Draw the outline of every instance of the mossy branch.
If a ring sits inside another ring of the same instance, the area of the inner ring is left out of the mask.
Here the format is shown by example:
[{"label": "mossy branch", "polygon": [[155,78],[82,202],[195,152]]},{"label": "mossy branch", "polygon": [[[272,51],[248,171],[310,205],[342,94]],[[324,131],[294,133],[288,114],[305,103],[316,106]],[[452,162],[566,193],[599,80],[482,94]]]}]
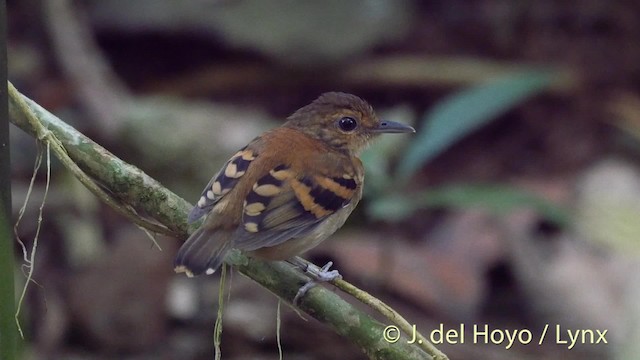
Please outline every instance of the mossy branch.
[{"label": "mossy branch", "polygon": [[[138,225],[154,232],[170,234],[180,239],[186,239],[188,232],[186,217],[191,205],[137,168],[121,160],[20,93],[9,82],[9,112],[11,122],[32,136],[51,145],[53,152],[76,177],[105,202]],[[410,344],[405,336],[393,343],[385,340],[384,333],[386,326],[366,313],[357,309],[335,293],[321,286],[315,286],[299,302],[298,307],[304,312],[329,326],[340,335],[357,345],[372,359],[447,359],[444,355],[418,334],[423,343],[418,346],[418,341]],[[305,275],[283,262],[264,262],[246,257],[235,250],[226,260],[240,271],[285,301],[291,304],[300,286],[309,280]],[[382,302],[341,279],[336,285],[355,296],[361,301],[375,308],[411,336],[407,321]],[[141,217],[133,209],[153,217],[155,222]]]}]

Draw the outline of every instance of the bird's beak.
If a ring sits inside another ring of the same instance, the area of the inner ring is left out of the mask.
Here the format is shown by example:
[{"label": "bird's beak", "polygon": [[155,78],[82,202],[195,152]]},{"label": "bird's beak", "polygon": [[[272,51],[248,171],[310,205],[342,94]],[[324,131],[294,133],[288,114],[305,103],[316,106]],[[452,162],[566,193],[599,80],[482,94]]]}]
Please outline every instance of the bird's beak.
[{"label": "bird's beak", "polygon": [[415,129],[411,126],[400,123],[391,121],[381,121],[377,127],[370,130],[371,132],[376,133],[416,133]]}]

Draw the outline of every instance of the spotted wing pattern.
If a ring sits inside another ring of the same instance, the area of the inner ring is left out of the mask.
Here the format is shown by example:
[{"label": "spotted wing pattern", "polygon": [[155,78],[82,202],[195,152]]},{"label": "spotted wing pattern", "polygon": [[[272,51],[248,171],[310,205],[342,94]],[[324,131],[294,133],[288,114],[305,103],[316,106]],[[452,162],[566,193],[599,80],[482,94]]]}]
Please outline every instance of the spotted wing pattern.
[{"label": "spotted wing pattern", "polygon": [[250,164],[257,156],[256,152],[245,147],[232,156],[217,174],[212,178],[203,191],[199,200],[190,213],[188,217],[188,223],[194,222],[208,213],[220,199],[232,189],[246,172]]},{"label": "spotted wing pattern", "polygon": [[235,247],[244,250],[253,250],[264,247],[274,246],[294,237],[302,237],[309,232],[322,220],[349,204],[356,193],[358,185],[357,179],[350,175],[344,175],[340,177],[334,177],[318,175],[297,178],[291,170],[283,165],[279,165],[257,181],[247,196],[244,205],[242,224],[235,241]]}]

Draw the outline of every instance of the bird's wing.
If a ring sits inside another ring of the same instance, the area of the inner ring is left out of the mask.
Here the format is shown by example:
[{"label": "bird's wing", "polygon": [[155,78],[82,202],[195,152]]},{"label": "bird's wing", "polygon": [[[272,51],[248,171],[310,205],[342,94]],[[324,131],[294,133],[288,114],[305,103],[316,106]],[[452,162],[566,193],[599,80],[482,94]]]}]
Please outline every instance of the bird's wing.
[{"label": "bird's wing", "polygon": [[265,175],[258,179],[246,197],[243,209],[242,222],[234,240],[234,247],[249,251],[264,247],[269,247],[277,245],[292,238],[302,237],[312,231],[317,224],[332,214],[350,204],[353,200],[358,201],[360,196],[359,187],[361,179],[352,166],[346,167],[336,166],[340,171],[329,174],[324,174],[317,170],[297,173],[285,165],[278,165],[273,168]]},{"label": "bird's wing", "polygon": [[246,172],[252,161],[256,159],[257,155],[256,151],[249,145],[240,150],[229,159],[221,169],[209,182],[203,191],[199,200],[191,211],[188,216],[188,222],[192,223],[210,212],[217,202],[221,199],[237,184],[239,180]]}]

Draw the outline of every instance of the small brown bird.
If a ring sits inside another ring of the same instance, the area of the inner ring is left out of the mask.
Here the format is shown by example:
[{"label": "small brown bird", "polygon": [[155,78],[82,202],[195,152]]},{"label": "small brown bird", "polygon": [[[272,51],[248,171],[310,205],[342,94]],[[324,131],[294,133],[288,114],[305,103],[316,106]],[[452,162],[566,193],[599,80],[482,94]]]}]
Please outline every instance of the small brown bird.
[{"label": "small brown bird", "polygon": [[188,217],[190,224],[208,213],[204,224],[190,236],[180,249],[175,260],[175,272],[184,272],[189,276],[214,273],[221,264],[228,250],[235,248],[245,251],[250,256],[270,260],[287,260],[316,246],[342,226],[361,198],[364,174],[363,164],[357,156],[371,139],[382,133],[401,133],[416,132],[412,127],[391,121],[380,121],[369,104],[355,95],[331,92],[323,94],[311,103],[292,114],[282,126],[266,132],[253,140],[234,155],[210,181]]}]

